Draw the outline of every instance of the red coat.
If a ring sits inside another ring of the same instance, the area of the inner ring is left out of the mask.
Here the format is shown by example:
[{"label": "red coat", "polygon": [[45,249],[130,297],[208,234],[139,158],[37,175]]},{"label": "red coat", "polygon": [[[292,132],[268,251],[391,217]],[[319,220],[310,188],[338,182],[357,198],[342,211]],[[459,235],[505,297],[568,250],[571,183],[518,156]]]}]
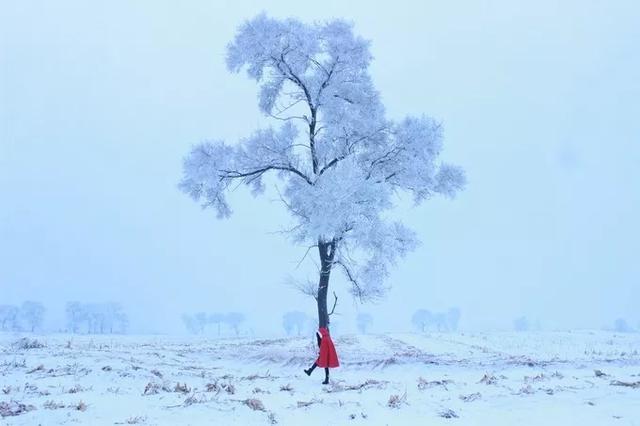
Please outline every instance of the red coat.
[{"label": "red coat", "polygon": [[327,328],[321,327],[318,332],[322,335],[320,346],[320,352],[319,356],[316,361],[317,366],[323,368],[334,368],[339,366],[339,362],[337,354],[333,343],[330,336]]}]

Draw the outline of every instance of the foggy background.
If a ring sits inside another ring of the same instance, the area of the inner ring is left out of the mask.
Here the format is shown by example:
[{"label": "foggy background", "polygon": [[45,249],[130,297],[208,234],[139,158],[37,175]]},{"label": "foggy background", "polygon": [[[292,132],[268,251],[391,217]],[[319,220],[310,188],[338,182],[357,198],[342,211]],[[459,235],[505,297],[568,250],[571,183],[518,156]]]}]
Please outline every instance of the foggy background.
[{"label": "foggy background", "polygon": [[284,284],[287,276],[317,280],[312,262],[295,267],[305,252],[277,233],[289,220],[273,190],[254,200],[244,188],[229,196],[234,215],[224,222],[177,190],[183,159],[192,145],[209,138],[235,141],[269,122],[258,112],[255,82],[225,70],[225,48],[240,24],[263,10],[273,17],[296,17],[306,21],[341,18],[355,22],[355,32],[371,40],[374,61],[370,71],[391,119],[423,112],[442,121],[446,132],[442,159],[465,168],[469,186],[453,201],[435,198],[417,209],[403,201],[396,212],[417,232],[423,244],[393,269],[388,297],[376,304],[358,305],[347,295],[344,277],[334,272],[330,286],[338,292],[338,331],[354,330],[357,311],[373,315],[373,331],[409,330],[411,314],[419,307],[441,312],[454,305],[461,309],[461,330],[512,329],[513,319],[525,315],[545,328],[600,328],[623,316],[634,326],[639,323],[640,109],[640,9],[633,1],[464,1],[436,2],[394,1],[383,5],[365,1],[279,2],[219,1],[110,1],[0,1],[0,304],[18,304],[29,298],[47,305],[46,330],[64,328],[64,302],[74,299],[83,302],[121,301],[130,317],[130,332],[185,332],[181,313],[239,311],[247,314],[246,328],[258,334],[282,333],[282,313],[300,309],[315,318],[315,302]]}]

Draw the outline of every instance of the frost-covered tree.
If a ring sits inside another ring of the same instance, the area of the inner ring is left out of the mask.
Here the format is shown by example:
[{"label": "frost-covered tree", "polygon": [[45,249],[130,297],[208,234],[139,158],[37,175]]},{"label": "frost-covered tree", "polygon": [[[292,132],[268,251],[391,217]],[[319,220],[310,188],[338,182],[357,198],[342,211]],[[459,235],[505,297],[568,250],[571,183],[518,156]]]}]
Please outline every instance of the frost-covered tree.
[{"label": "frost-covered tree", "polygon": [[104,310],[101,304],[97,303],[89,303],[83,304],[83,308],[87,327],[87,333],[104,333]]},{"label": "frost-covered tree", "polygon": [[211,314],[210,314],[208,319],[209,323],[215,324],[217,327],[217,333],[219,337],[221,333],[221,325],[224,321],[225,319],[225,315],[220,313],[213,313]]},{"label": "frost-covered tree", "polygon": [[433,316],[433,323],[435,326],[437,331],[439,332],[443,332],[448,331],[447,314],[442,312],[436,312]]},{"label": "frost-covered tree", "polygon": [[625,333],[633,331],[631,327],[628,323],[624,318],[617,318],[614,322],[613,326],[613,330],[617,332]]},{"label": "frost-covered tree", "polygon": [[192,316],[187,314],[183,314],[181,318],[183,322],[183,323],[189,332],[193,334],[197,334],[200,332],[200,328],[198,324]]},{"label": "frost-covered tree", "polygon": [[338,20],[324,23],[306,24],[294,19],[276,20],[262,14],[242,24],[227,49],[227,67],[232,72],[245,71],[260,86],[258,101],[261,112],[273,119],[274,125],[257,131],[237,144],[228,144],[222,141],[208,142],[195,146],[185,160],[180,189],[204,206],[215,209],[220,219],[232,215],[226,193],[239,184],[247,184],[255,195],[264,192],[263,177],[272,172],[281,180],[280,199],[294,219],[289,234],[293,241],[317,250],[319,258],[319,280],[316,295],[319,325],[327,326],[329,322],[327,303],[330,274],[336,268],[343,272],[354,296],[362,301],[379,297],[385,292],[389,267],[418,244],[415,234],[401,223],[389,219],[385,213],[393,207],[396,193],[409,193],[417,205],[437,194],[452,197],[464,186],[465,178],[461,168],[437,161],[442,148],[442,125],[425,115],[393,121],[388,118],[368,71],[372,58],[367,40],[355,35],[351,24]]},{"label": "frost-covered tree", "polygon": [[194,318],[190,315],[186,314],[183,314],[181,318],[183,322],[183,323],[188,331],[193,334],[198,334],[199,332],[199,327],[197,323]]},{"label": "frost-covered tree", "polygon": [[86,321],[86,312],[84,308],[81,303],[76,301],[68,302],[65,307],[65,311],[67,322],[67,326],[70,331],[74,333],[77,333],[81,324]]},{"label": "frost-covered tree", "polygon": [[109,331],[109,333],[125,333],[128,327],[129,323],[128,317],[124,311],[122,305],[116,302],[109,302],[104,305],[104,329]]},{"label": "frost-covered tree", "polygon": [[373,322],[373,318],[370,314],[366,313],[359,313],[357,316],[356,321],[358,329],[362,334],[365,334],[367,330],[371,325]]},{"label": "frost-covered tree", "polygon": [[227,315],[222,313],[214,313],[208,314],[204,312],[198,312],[194,315],[182,314],[182,320],[188,331],[194,334],[200,334],[204,333],[208,325],[212,324],[216,325],[218,335],[221,335],[221,324],[227,322]]},{"label": "frost-covered tree", "polygon": [[233,329],[237,337],[239,334],[239,327],[245,320],[245,316],[241,313],[235,312],[231,312],[226,314],[224,318],[225,321],[230,328]]},{"label": "frost-covered tree", "polygon": [[305,313],[298,311],[292,311],[284,313],[282,320],[283,327],[287,335],[291,335],[295,330],[297,335],[299,336],[303,330],[304,326],[307,321],[307,316]]},{"label": "frost-covered tree", "polygon": [[199,312],[192,316],[185,314],[181,317],[187,329],[194,334],[199,334],[203,333],[208,323],[210,322],[209,317],[205,312]]},{"label": "frost-covered tree", "polygon": [[0,305],[0,324],[1,330],[5,331],[12,330],[17,330],[19,326],[18,320],[19,312],[19,307],[12,305]]},{"label": "frost-covered tree", "polygon": [[209,322],[209,316],[204,312],[199,312],[194,315],[194,319],[197,325],[199,332],[200,333],[205,332],[204,331],[206,327]]},{"label": "frost-covered tree", "polygon": [[456,307],[453,307],[448,310],[446,314],[447,320],[447,327],[449,331],[456,331],[458,330],[458,326],[461,314],[460,309]]},{"label": "frost-covered tree", "polygon": [[115,302],[101,303],[91,303],[67,302],[65,309],[68,330],[74,333],[78,332],[84,323],[87,333],[126,333],[129,325],[128,317],[120,304]]},{"label": "frost-covered tree", "polygon": [[19,314],[22,321],[25,325],[26,329],[32,332],[37,328],[41,328],[44,319],[45,307],[39,302],[30,301],[26,301],[22,303]]},{"label": "frost-covered tree", "polygon": [[428,310],[424,309],[418,309],[413,315],[411,319],[412,324],[420,331],[425,332],[426,330],[433,321],[433,317],[432,313]]}]

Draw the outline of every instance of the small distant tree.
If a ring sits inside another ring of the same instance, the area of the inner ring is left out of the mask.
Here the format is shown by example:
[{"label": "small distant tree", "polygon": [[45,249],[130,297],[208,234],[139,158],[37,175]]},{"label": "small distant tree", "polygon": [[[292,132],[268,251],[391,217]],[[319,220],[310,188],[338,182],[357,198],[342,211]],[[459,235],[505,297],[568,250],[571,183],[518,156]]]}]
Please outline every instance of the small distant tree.
[{"label": "small distant tree", "polygon": [[234,312],[229,312],[225,317],[225,321],[231,329],[233,329],[237,337],[239,334],[239,326],[245,321],[245,317],[242,313]]},{"label": "small distant tree", "polygon": [[81,303],[76,301],[71,301],[66,303],[65,310],[67,326],[68,330],[74,333],[78,333],[79,329],[82,322],[86,321],[86,313]]},{"label": "small distant tree", "polygon": [[285,331],[287,335],[291,335],[295,330],[297,335],[300,335],[308,318],[306,314],[302,312],[298,311],[291,311],[284,314],[282,320],[282,324]]},{"label": "small distant tree", "polygon": [[450,331],[457,331],[458,329],[459,321],[461,316],[460,309],[456,307],[453,307],[448,310],[446,315],[447,319],[446,317],[447,326]]},{"label": "small distant tree", "polygon": [[124,311],[122,305],[116,302],[100,303],[82,303],[75,301],[71,301],[66,304],[65,309],[67,328],[71,332],[76,333],[80,331],[81,327],[85,324],[87,333],[97,333],[101,334],[110,333],[124,333],[128,330],[129,320],[127,315]]},{"label": "small distant tree", "polygon": [[109,331],[111,333],[117,332],[118,333],[125,333],[127,329],[129,324],[128,317],[124,311],[122,305],[116,302],[110,302],[104,305],[105,313],[105,326]]},{"label": "small distant tree", "polygon": [[198,333],[203,333],[206,327],[209,322],[209,316],[204,312],[199,312],[195,314],[194,318],[196,323],[198,327]]},{"label": "small distant tree", "polygon": [[528,331],[530,327],[529,321],[526,316],[522,316],[520,317],[515,319],[514,322],[514,330],[520,332]]},{"label": "small distant tree", "polygon": [[26,329],[32,332],[37,328],[41,328],[44,319],[45,307],[41,303],[32,301],[24,301],[20,309],[20,316],[26,327]]},{"label": "small distant tree", "polygon": [[370,327],[373,322],[373,318],[372,317],[369,313],[359,313],[356,319],[358,331],[359,330],[361,334],[366,334],[367,329]]},{"label": "small distant tree", "polygon": [[18,318],[19,314],[19,307],[12,305],[0,305],[0,326],[3,331],[13,330],[17,330],[19,326]]},{"label": "small distant tree", "polygon": [[108,309],[106,305],[101,303],[94,303],[89,305],[88,311],[90,315],[92,326],[92,333],[103,334],[109,329],[109,316]]},{"label": "small distant tree", "polygon": [[614,323],[613,330],[617,332],[624,333],[631,332],[632,330],[631,326],[630,326],[624,318],[619,318],[614,321]]},{"label": "small distant tree", "polygon": [[221,333],[221,325],[225,320],[225,315],[220,313],[211,313],[208,318],[209,323],[215,324],[217,328],[217,333],[219,337]]},{"label": "small distant tree", "polygon": [[369,41],[355,35],[351,24],[341,20],[309,24],[294,19],[278,20],[261,14],[242,25],[227,48],[227,66],[232,73],[246,69],[248,76],[259,84],[259,108],[278,125],[259,130],[235,145],[221,141],[207,142],[194,147],[184,162],[184,175],[180,185],[181,190],[206,207],[215,209],[219,218],[228,218],[232,213],[226,194],[240,184],[247,185],[255,196],[264,192],[264,175],[275,174],[282,182],[281,201],[295,221],[288,234],[294,242],[316,250],[319,263],[316,299],[319,326],[328,327],[330,312],[327,301],[331,273],[336,269],[343,273],[354,297],[361,301],[382,297],[388,287],[385,283],[390,268],[400,258],[417,247],[418,243],[415,233],[400,222],[389,219],[388,211],[393,207],[399,193],[409,194],[417,205],[438,195],[453,197],[465,185],[465,176],[461,168],[440,161],[443,131],[440,122],[423,115],[392,121],[386,116],[385,109],[368,70],[372,58]]},{"label": "small distant tree", "polygon": [[198,334],[199,332],[199,325],[198,325],[196,320],[191,316],[187,314],[183,314],[181,318],[182,318],[183,323],[189,332],[193,334]]},{"label": "small distant tree", "polygon": [[423,332],[429,327],[433,320],[433,316],[429,310],[423,309],[418,309],[413,315],[411,320],[413,325],[419,330]]},{"label": "small distant tree", "polygon": [[447,314],[442,312],[437,312],[433,314],[432,320],[438,332],[444,332],[449,331],[447,318]]},{"label": "small distant tree", "polygon": [[99,304],[95,303],[87,303],[82,305],[82,310],[83,308],[87,332],[88,334],[95,333],[100,333],[103,326],[103,313],[101,308]]}]

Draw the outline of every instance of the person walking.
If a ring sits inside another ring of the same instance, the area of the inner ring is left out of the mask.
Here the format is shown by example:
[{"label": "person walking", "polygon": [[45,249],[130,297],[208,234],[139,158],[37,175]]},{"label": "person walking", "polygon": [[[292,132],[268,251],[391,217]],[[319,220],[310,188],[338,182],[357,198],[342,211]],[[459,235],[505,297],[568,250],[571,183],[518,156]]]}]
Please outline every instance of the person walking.
[{"label": "person walking", "polygon": [[333,342],[330,336],[328,328],[324,327],[320,327],[316,333],[317,340],[319,348],[319,355],[315,362],[309,369],[305,369],[304,371],[309,377],[316,367],[324,368],[325,372],[325,379],[322,384],[329,384],[329,368],[335,368],[340,365],[336,350]]}]

